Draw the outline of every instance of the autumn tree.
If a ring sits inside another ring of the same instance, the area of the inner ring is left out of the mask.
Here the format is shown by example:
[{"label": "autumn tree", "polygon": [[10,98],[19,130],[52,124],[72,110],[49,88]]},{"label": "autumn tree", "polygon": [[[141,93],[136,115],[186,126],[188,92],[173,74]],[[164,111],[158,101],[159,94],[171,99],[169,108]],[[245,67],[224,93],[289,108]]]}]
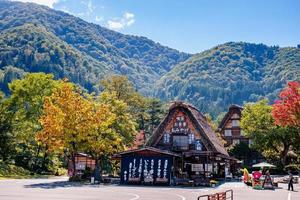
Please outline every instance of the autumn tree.
[{"label": "autumn tree", "polygon": [[[270,155],[269,159],[270,158],[278,156],[281,158],[281,162],[282,166],[287,165],[286,161],[287,155],[291,147],[292,147],[300,142],[299,132],[295,128],[276,126],[274,120],[272,116],[272,106],[268,105],[267,100],[262,100],[256,103],[250,103],[246,104],[242,113],[241,127],[244,131],[246,135],[253,139],[254,147],[259,150],[265,155]],[[272,155],[268,154],[273,151]]]},{"label": "autumn tree", "polygon": [[98,175],[99,173],[102,180],[102,168],[103,162],[107,157],[111,157],[113,153],[115,153],[122,149],[123,150],[122,140],[114,128],[114,124],[117,118],[115,114],[110,110],[111,106],[100,103],[95,102],[93,111],[91,128],[88,133],[85,139],[84,150],[88,153],[94,158],[96,162],[95,175],[96,180],[100,180]]},{"label": "autumn tree", "polygon": [[45,99],[44,106],[44,112],[40,120],[43,129],[39,133],[37,136],[37,140],[41,143],[46,144],[51,151],[64,153],[71,159],[73,166],[73,176],[76,176],[76,170],[75,159],[76,153],[83,150],[87,135],[91,133],[91,131],[94,127],[94,106],[88,99],[84,98],[82,92],[76,88],[71,84],[67,82],[63,82],[58,89],[55,90],[51,96]]},{"label": "autumn tree", "polygon": [[279,97],[279,98],[272,107],[272,114],[275,120],[275,123],[280,126],[289,126],[296,127],[300,128],[300,83],[296,81],[292,82],[289,82],[287,87],[280,92]]}]

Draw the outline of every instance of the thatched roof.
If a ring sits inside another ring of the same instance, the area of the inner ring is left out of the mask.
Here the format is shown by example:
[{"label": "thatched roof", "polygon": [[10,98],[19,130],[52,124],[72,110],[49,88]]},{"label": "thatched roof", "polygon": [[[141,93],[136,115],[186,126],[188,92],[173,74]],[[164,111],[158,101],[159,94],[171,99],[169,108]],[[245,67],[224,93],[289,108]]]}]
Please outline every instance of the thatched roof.
[{"label": "thatched roof", "polygon": [[226,113],[218,127],[220,129],[222,129],[225,125],[228,120],[233,112],[236,110],[237,110],[241,113],[243,109],[243,107],[238,105],[233,104],[233,105],[230,106],[227,113]]},{"label": "thatched roof", "polygon": [[148,141],[146,145],[147,146],[153,146],[157,143],[159,138],[163,135],[165,128],[167,124],[171,118],[174,112],[178,109],[182,109],[189,117],[194,124],[196,128],[196,129],[200,134],[204,143],[208,150],[228,156],[228,154],[218,137],[209,124],[206,118],[198,109],[191,105],[183,102],[181,101],[176,101],[174,102],[173,102],[169,109],[169,112],[155,130],[151,137]]}]

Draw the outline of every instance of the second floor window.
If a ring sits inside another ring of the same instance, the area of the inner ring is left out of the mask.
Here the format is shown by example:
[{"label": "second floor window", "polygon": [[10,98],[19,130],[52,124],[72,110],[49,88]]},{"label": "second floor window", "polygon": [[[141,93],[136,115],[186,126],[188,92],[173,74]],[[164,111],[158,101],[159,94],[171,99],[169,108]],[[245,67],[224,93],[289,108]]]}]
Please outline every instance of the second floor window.
[{"label": "second floor window", "polygon": [[166,144],[170,143],[170,134],[168,133],[164,133],[163,140],[164,143]]},{"label": "second floor window", "polygon": [[232,127],[239,127],[240,125],[240,121],[238,120],[232,120]]},{"label": "second floor window", "polygon": [[195,144],[196,151],[197,150],[202,151],[202,145],[200,141],[198,139]]},{"label": "second floor window", "polygon": [[188,136],[173,136],[173,146],[184,148],[187,148],[188,146]]},{"label": "second floor window", "polygon": [[225,136],[232,136],[232,134],[231,130],[225,130]]},{"label": "second floor window", "polygon": [[188,135],[189,144],[192,144],[194,142],[195,138],[194,133],[193,135],[192,133]]}]

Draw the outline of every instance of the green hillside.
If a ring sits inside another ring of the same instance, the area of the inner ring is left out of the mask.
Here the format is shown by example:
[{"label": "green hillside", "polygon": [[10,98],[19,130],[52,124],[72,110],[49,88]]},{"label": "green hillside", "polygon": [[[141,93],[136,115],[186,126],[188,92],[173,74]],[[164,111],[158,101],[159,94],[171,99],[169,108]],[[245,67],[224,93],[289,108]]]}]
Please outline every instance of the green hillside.
[{"label": "green hillside", "polygon": [[[161,45],[150,40],[144,37],[131,36],[122,34],[85,21],[71,15],[42,6],[36,4],[4,1],[0,1],[0,30],[1,34],[9,33],[11,29],[28,24],[32,24],[42,29],[45,37],[50,36],[49,41],[55,39],[56,43],[60,43],[69,44],[68,48],[78,52],[82,56],[78,60],[88,60],[95,59],[88,63],[90,69],[85,76],[90,76],[101,77],[107,71],[101,71],[99,66],[109,69],[114,73],[127,75],[131,81],[135,83],[136,87],[148,94],[154,83],[160,76],[168,71],[176,64],[187,59],[189,55]],[[28,63],[18,62],[14,62],[14,67],[20,68],[27,72],[30,67]],[[90,90],[92,89],[89,83],[82,84],[82,81],[75,81]],[[64,67],[71,68],[75,71],[79,71],[79,69],[74,69],[74,66],[67,64],[61,67],[63,71]],[[18,41],[12,41],[12,46],[20,46],[28,41],[23,41],[24,43],[18,44]],[[44,68],[43,63],[36,64],[36,69],[40,68]],[[18,52],[8,52],[6,53],[19,57]],[[0,68],[3,69],[8,64],[2,61]],[[0,60],[3,60],[5,54],[0,54]],[[0,37],[11,37],[8,35]],[[39,51],[39,49],[34,49],[34,51]],[[38,39],[39,35],[34,37]],[[94,83],[94,80],[88,81]],[[15,60],[15,57],[10,58]],[[76,67],[81,69],[81,66]]]},{"label": "green hillside", "polygon": [[230,104],[241,104],[245,102],[254,101],[266,97],[273,101],[280,90],[284,87],[287,81],[300,79],[300,48],[293,47],[285,48],[274,46],[270,47],[262,44],[240,43],[231,42],[223,44],[206,51],[193,55],[185,53],[163,46],[144,37],[125,35],[85,21],[77,17],[36,4],[5,1],[0,1],[0,89],[8,94],[7,83],[14,79],[22,77],[27,72],[40,72],[53,73],[56,78],[67,78],[90,91],[97,91],[100,79],[109,74],[121,74],[126,75],[136,88],[145,95],[152,95],[168,101],[178,99],[187,101],[197,106],[203,112],[209,112],[215,116],[219,113],[226,110]]},{"label": "green hillside", "polygon": [[[71,46],[58,38],[50,32],[47,32],[43,26],[28,24],[23,25],[3,31],[0,35],[0,55],[1,59],[2,79],[0,77],[0,88],[7,93],[7,81],[11,81],[13,77],[9,78],[9,75],[14,74],[18,77],[26,72],[38,72],[53,73],[56,77],[61,78],[68,77],[72,82],[77,83],[86,88],[92,88],[94,84],[96,84],[104,73],[108,73],[110,70],[104,65],[102,63]],[[16,66],[14,67],[8,67],[10,66]]]},{"label": "green hillside", "polygon": [[227,109],[230,104],[238,104],[242,105],[245,102],[256,101],[267,96],[273,102],[280,89],[284,87],[287,81],[296,80],[300,81],[300,48],[289,48],[269,47],[262,44],[238,43],[230,42],[195,55],[174,67],[170,72],[166,74],[158,81],[157,86],[158,90],[154,94],[160,98],[166,100],[181,99],[192,103],[205,112],[209,112],[215,115]]}]

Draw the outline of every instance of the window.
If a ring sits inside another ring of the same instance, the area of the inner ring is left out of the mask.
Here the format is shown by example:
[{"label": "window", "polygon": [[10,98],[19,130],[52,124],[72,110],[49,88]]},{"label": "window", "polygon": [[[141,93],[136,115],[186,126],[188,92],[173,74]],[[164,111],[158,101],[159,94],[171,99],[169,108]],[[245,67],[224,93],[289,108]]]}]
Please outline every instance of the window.
[{"label": "window", "polygon": [[173,144],[174,146],[182,148],[183,146],[186,150],[188,146],[188,136],[173,136]]},{"label": "window", "polygon": [[249,139],[249,146],[253,145],[253,140],[251,139]]},{"label": "window", "polygon": [[239,115],[236,113],[235,112],[232,116],[232,118],[239,118]]},{"label": "window", "polygon": [[238,120],[232,120],[232,127],[239,127],[240,125],[240,121]]},{"label": "window", "polygon": [[188,134],[189,145],[190,144],[192,144],[194,142],[195,138],[194,134],[190,133],[192,134]]},{"label": "window", "polygon": [[164,133],[163,140],[164,143],[166,144],[170,142],[170,134],[168,133]]},{"label": "window", "polygon": [[232,136],[231,130],[227,130],[229,129],[225,130],[225,136]]},{"label": "window", "polygon": [[238,139],[234,139],[233,141],[233,145],[239,144],[240,142],[240,140]]},{"label": "window", "polygon": [[200,141],[198,139],[195,144],[196,151],[197,150],[202,151],[202,145]]}]

